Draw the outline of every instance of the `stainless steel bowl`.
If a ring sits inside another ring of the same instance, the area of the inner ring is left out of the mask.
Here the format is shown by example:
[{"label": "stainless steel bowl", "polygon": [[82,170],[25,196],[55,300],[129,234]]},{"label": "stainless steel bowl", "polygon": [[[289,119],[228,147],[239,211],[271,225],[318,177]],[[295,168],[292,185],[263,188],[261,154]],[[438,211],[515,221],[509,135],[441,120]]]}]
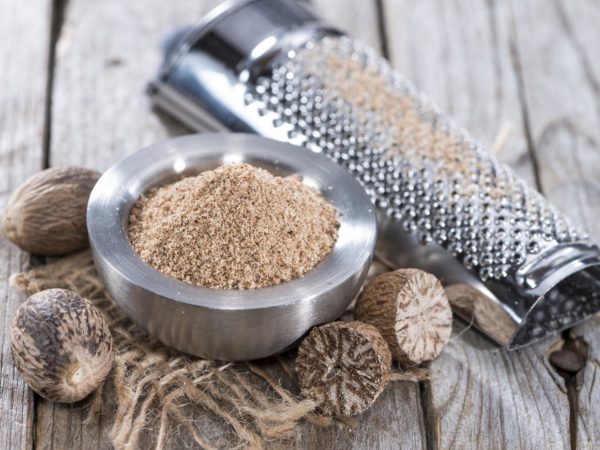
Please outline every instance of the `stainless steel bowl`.
[{"label": "stainless steel bowl", "polygon": [[[109,293],[132,319],[161,341],[184,352],[211,359],[226,360],[245,360],[261,358],[277,353],[292,345],[314,325],[334,320],[341,315],[358,291],[366,275],[373,253],[376,236],[376,218],[370,201],[359,183],[346,171],[321,155],[303,150],[293,145],[245,134],[199,134],[172,139],[143,149],[121,160],[104,174],[92,192],[88,208],[88,229],[95,263]],[[315,268],[302,277],[277,286],[243,291],[202,288],[168,277],[146,264],[132,249],[126,231],[131,208],[140,195],[152,187],[170,182],[184,175],[191,175],[232,162],[245,162],[262,167],[277,175],[300,174],[306,184],[314,186],[341,212],[339,237],[330,254]]]}]

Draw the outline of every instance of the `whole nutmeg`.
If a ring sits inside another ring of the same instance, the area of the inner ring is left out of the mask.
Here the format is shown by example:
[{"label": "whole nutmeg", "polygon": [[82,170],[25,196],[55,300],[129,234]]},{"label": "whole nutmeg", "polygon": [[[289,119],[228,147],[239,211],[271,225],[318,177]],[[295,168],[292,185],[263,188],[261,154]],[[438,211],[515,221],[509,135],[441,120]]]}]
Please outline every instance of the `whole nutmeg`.
[{"label": "whole nutmeg", "polygon": [[78,167],[47,169],[33,176],[20,186],[9,199],[4,212],[2,223],[6,236],[18,247],[33,254],[50,255],[61,255],[81,249],[88,245],[86,218],[87,203],[92,189],[101,175],[99,172]]},{"label": "whole nutmeg", "polygon": [[12,323],[11,334],[11,348],[15,365],[28,385],[41,396],[51,401],[69,403],[83,399],[100,386],[111,370],[114,362],[114,350],[112,337],[108,326],[101,313],[87,300],[75,293],[64,289],[49,289],[33,295],[19,307]]}]

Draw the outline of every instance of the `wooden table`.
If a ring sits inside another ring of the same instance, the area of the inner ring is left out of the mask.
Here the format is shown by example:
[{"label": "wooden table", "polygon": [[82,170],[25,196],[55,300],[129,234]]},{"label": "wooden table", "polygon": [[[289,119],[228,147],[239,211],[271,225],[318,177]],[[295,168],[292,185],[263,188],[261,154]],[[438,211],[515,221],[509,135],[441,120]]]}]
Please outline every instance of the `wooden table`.
[{"label": "wooden table", "polygon": [[[589,0],[313,0],[328,19],[372,45],[485,145],[502,147],[500,157],[600,240],[600,1]],[[217,0],[0,0],[0,209],[15,186],[43,167],[78,164],[103,170],[129,152],[159,140],[188,131],[168,118],[151,111],[143,91],[159,62],[158,42],[161,35],[175,25],[197,21]],[[432,363],[430,382],[394,382],[353,431],[343,427],[318,430],[303,424],[295,441],[298,447],[340,448],[599,448],[600,440],[600,336],[599,319],[593,319],[561,336],[517,352],[502,351],[470,329],[456,336],[440,358]],[[85,407],[51,404],[32,394],[17,374],[10,357],[8,326],[21,297],[8,288],[7,276],[27,265],[29,257],[1,238],[0,243],[0,370],[0,449],[110,447],[104,422],[82,425]],[[575,376],[563,378],[550,366],[547,356],[553,348],[587,345],[587,366]]]}]

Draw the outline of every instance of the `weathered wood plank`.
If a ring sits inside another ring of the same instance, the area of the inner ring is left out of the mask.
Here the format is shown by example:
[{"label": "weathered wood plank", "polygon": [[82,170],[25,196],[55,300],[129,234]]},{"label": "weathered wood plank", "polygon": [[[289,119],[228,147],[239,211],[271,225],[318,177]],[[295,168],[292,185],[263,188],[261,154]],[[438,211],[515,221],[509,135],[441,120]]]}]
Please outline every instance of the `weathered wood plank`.
[{"label": "weathered wood plank", "polygon": [[[519,57],[523,61],[522,76],[534,150],[538,156],[541,184],[545,193],[579,225],[586,228],[596,242],[600,242],[600,124],[600,63],[596,57],[600,47],[600,33],[597,26],[600,16],[600,3],[593,1],[580,1],[576,2],[531,0],[525,2],[513,1],[516,35]],[[600,443],[600,414],[595,406],[600,400],[600,385],[596,382],[600,373],[600,320],[595,318],[574,329],[572,334],[580,337],[588,343],[588,363],[575,382],[580,382],[579,391],[571,401],[576,416],[571,418],[577,435],[571,437],[577,448],[588,449],[597,448]]]},{"label": "weathered wood plank", "polygon": [[[427,1],[384,1],[391,59],[395,66],[486,146],[490,149],[500,129],[507,123],[512,124],[512,133],[499,157],[532,184],[536,182],[534,163],[528,150],[527,136],[514,60],[511,51],[510,11],[506,2],[484,2],[469,0],[457,0],[449,2]],[[428,387],[429,405],[425,405],[432,444],[443,448],[569,448],[569,407],[562,380],[548,368],[545,353],[551,342],[547,341],[536,346],[516,352],[507,352],[496,347],[470,329],[453,340],[440,358],[431,364],[431,380]]]},{"label": "weathered wood plank", "polygon": [[[51,0],[35,0],[24,2],[17,0],[2,0],[0,4],[0,60],[3,64],[0,73],[0,212],[4,209],[5,202],[12,191],[27,178],[43,167],[45,106],[51,15]],[[11,273],[21,270],[28,262],[28,257],[9,242],[4,236],[0,237],[0,449],[20,449],[31,448],[33,444],[34,397],[32,392],[24,383],[13,365],[10,349],[10,324],[15,311],[24,298],[8,288],[8,279]]]},{"label": "weathered wood plank", "polygon": [[318,428],[308,425],[302,427],[300,435],[296,442],[296,448],[351,449],[421,449],[426,449],[425,428],[422,418],[423,414],[420,404],[419,390],[417,383],[409,382],[391,382],[374,405],[358,419],[355,427],[339,423],[329,428]]},{"label": "weathered wood plank", "polygon": [[193,25],[209,10],[222,0],[133,1],[125,2],[114,0],[99,2],[88,0],[71,0],[68,4],[63,32],[58,43],[53,104],[52,138],[50,161],[52,165],[69,164],[87,165],[102,170],[113,164],[117,159],[142,147],[173,135],[190,132],[165,116],[151,112],[145,92],[146,83],[155,75],[161,59],[159,48],[162,37],[176,26]]},{"label": "weathered wood plank", "polygon": [[[154,76],[161,57],[159,46],[162,36],[176,26],[196,23],[210,8],[218,4],[218,0],[181,0],[166,2],[160,0],[123,2],[118,0],[98,2],[90,0],[70,0],[65,11],[65,20],[57,47],[52,106],[52,135],[49,159],[52,166],[69,165],[81,165],[104,170],[124,155],[151,143],[188,131],[168,118],[152,112],[144,92],[146,83]],[[83,425],[86,414],[85,402],[69,406],[50,403],[42,400],[37,407],[36,448],[111,448],[108,433],[110,426],[109,420],[115,406],[113,401],[104,403],[100,420]]]},{"label": "weathered wood plank", "polygon": [[590,450],[598,448],[600,444],[600,414],[597,406],[600,401],[600,318],[597,316],[572,330],[572,334],[584,340],[587,344],[588,348],[586,365],[576,381],[577,397],[577,433],[576,437],[577,448]]},{"label": "weathered wood plank", "polygon": [[569,448],[569,407],[562,380],[553,373],[544,357],[550,344],[545,342],[520,351],[506,352],[470,330],[451,342],[440,357],[431,364],[431,403],[433,428],[438,430],[437,442],[439,448]]}]

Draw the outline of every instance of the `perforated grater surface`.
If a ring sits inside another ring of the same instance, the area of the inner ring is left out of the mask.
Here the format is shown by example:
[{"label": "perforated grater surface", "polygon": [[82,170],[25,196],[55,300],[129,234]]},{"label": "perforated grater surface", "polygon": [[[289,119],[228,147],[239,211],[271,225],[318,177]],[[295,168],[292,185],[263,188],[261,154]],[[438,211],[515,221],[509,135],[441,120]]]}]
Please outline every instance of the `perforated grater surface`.
[{"label": "perforated grater surface", "polygon": [[371,50],[322,22],[302,3],[291,0],[249,0],[229,2],[212,12],[199,27],[175,32],[165,43],[165,63],[149,90],[154,102],[193,128],[249,132],[299,145],[316,152],[322,152],[349,170],[361,182],[377,207],[379,219],[378,257],[397,267],[418,267],[435,273],[444,283],[455,311],[503,346],[518,347],[575,324],[600,309],[600,261],[597,247],[560,212],[486,151]]}]

